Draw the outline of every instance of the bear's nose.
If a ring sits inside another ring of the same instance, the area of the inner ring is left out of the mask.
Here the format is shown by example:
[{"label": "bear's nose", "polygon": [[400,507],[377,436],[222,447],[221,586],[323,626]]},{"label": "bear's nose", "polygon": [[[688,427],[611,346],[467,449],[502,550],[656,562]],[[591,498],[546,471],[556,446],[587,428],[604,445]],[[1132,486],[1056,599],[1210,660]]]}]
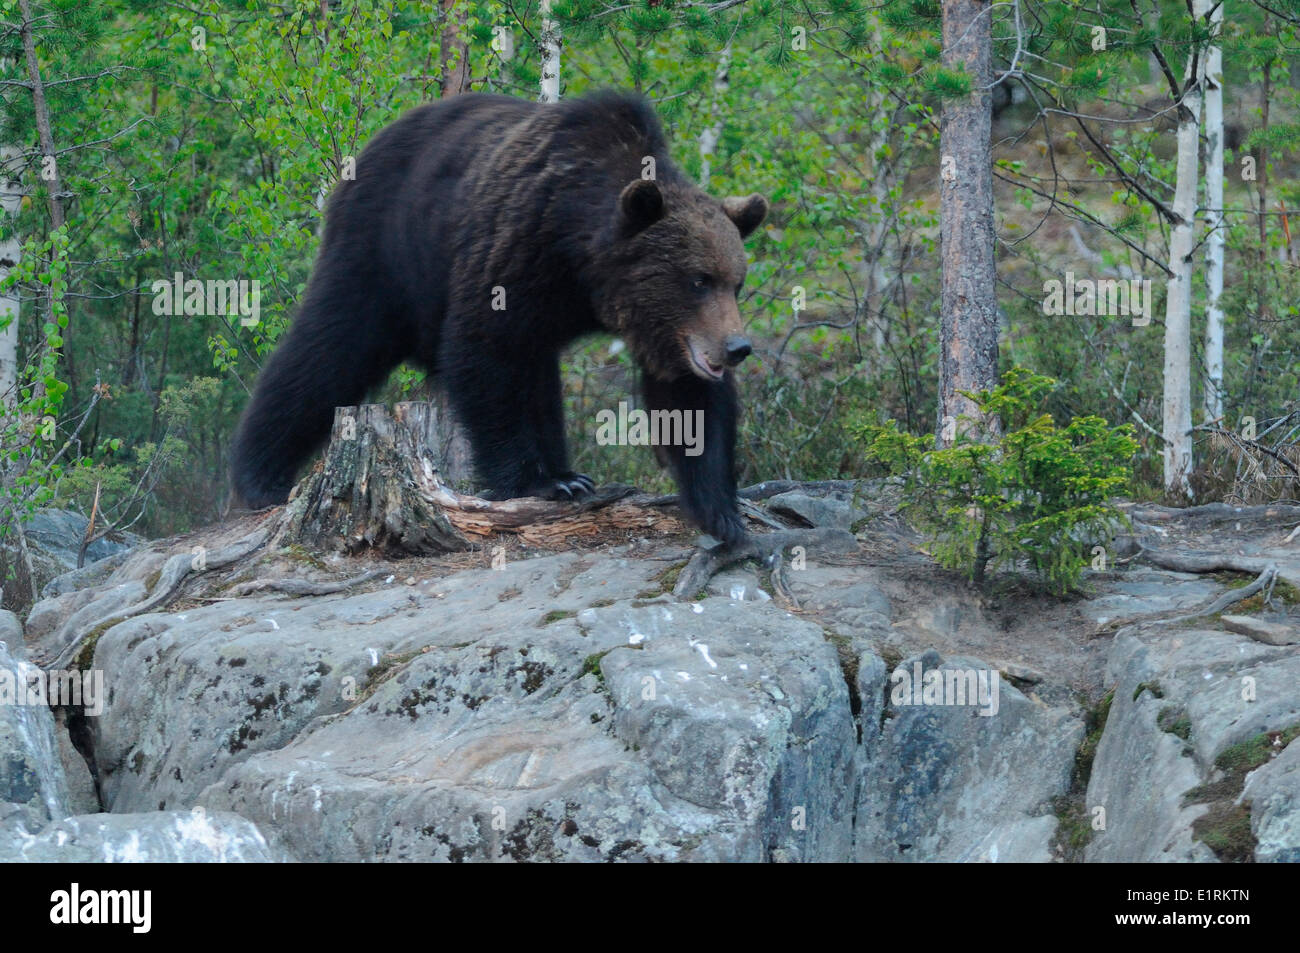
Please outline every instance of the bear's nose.
[{"label": "bear's nose", "polygon": [[728,366],[736,366],[752,353],[752,345],[746,337],[736,335],[726,337],[724,347]]}]

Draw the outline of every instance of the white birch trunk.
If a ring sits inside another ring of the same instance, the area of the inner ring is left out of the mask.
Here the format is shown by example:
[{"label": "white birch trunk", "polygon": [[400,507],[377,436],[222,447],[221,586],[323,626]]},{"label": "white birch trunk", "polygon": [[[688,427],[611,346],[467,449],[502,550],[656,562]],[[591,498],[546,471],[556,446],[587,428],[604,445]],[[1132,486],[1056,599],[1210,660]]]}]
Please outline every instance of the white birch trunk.
[{"label": "white birch trunk", "polygon": [[[1224,316],[1220,302],[1223,289],[1225,249],[1224,204],[1224,152],[1222,52],[1217,43],[1208,50],[1206,62],[1205,109],[1207,147],[1206,166],[1206,207],[1205,218],[1208,234],[1206,247],[1207,295],[1205,350],[1206,354],[1205,407],[1207,421],[1219,420],[1223,412]],[[1221,2],[1211,13],[1211,28],[1216,39],[1222,30],[1223,6]]]},{"label": "white birch trunk", "polygon": [[[1191,499],[1189,476],[1192,468],[1190,338],[1195,215],[1199,176],[1199,125],[1201,104],[1200,73],[1195,55],[1189,55],[1184,75],[1185,91],[1179,112],[1175,195],[1171,210],[1175,218],[1170,237],[1170,250],[1164,354],[1163,414],[1164,458],[1164,489],[1174,499]],[[1193,16],[1199,19],[1206,11],[1206,0],[1195,0]]]},{"label": "white birch trunk", "polygon": [[544,103],[558,103],[560,96],[560,72],[561,38],[558,24],[551,19],[552,0],[541,0],[540,9],[542,17],[542,28],[540,36],[541,60],[540,101]]},{"label": "white birch trunk", "polygon": [[713,95],[710,107],[709,122],[701,132],[699,138],[699,149],[701,160],[700,185],[702,189],[708,190],[711,173],[711,162],[722,133],[723,125],[721,114],[721,107],[726,95],[729,83],[728,74],[731,57],[731,48],[727,45],[720,54],[713,87]]}]

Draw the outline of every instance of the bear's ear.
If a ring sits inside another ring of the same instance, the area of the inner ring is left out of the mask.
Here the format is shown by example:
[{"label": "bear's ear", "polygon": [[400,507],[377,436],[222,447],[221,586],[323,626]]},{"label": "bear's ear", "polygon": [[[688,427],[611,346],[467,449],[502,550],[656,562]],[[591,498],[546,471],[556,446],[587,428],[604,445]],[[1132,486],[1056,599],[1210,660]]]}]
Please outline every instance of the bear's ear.
[{"label": "bear's ear", "polygon": [[638,233],[661,219],[664,214],[664,196],[654,180],[636,179],[624,188],[619,197],[619,208],[621,220],[621,231],[623,235],[630,236]]},{"label": "bear's ear", "polygon": [[737,227],[742,238],[747,237],[764,219],[768,210],[767,200],[759,194],[752,194],[746,197],[729,197],[722,200],[722,206],[724,211]]}]

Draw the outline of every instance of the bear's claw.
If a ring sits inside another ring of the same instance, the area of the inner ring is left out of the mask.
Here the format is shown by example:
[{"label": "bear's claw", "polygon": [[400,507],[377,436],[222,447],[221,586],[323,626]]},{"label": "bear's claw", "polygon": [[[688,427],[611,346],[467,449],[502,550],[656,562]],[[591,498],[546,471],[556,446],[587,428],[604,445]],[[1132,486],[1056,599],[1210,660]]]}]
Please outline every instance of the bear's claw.
[{"label": "bear's claw", "polygon": [[574,501],[594,491],[594,482],[585,474],[567,473],[560,476],[540,482],[521,495],[536,496],[549,500]]}]

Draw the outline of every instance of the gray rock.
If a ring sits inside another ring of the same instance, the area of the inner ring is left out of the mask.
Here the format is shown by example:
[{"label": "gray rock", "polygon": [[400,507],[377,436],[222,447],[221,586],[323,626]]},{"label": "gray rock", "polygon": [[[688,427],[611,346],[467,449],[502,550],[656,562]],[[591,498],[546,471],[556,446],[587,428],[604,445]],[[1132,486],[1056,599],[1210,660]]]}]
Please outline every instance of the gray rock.
[{"label": "gray rock", "polygon": [[831,491],[824,495],[813,495],[797,490],[775,495],[767,501],[768,510],[783,516],[794,517],[812,527],[832,527],[851,530],[854,523],[868,516],[869,512],[864,506],[854,503],[852,494],[844,491]]},{"label": "gray rock", "polygon": [[717,574],[709,581],[706,590],[709,595],[724,597],[737,602],[763,602],[771,600],[771,595],[761,587],[757,574],[749,570],[729,570]]},{"label": "gray rock", "polygon": [[15,656],[22,656],[24,643],[22,624],[14,613],[8,610],[0,609],[0,642],[4,643],[9,647],[9,651]]},{"label": "gray rock", "polygon": [[192,811],[156,812],[141,814],[97,814],[68,817],[50,825],[35,835],[0,833],[0,862],[121,863],[125,862],[164,863],[285,862],[294,860],[284,850],[270,845],[256,826],[236,815],[196,809]]},{"label": "gray rock", "polygon": [[54,578],[43,587],[40,592],[42,598],[47,599],[104,583],[110,576],[130,558],[133,549],[124,547],[118,551],[93,562],[87,562],[81,569],[74,568]]},{"label": "gray rock", "polygon": [[[1300,681],[1300,654],[1213,630],[1124,630],[1115,637],[1107,662],[1107,674],[1115,686],[1109,718],[1096,754],[1086,798],[1088,810],[1105,809],[1106,829],[1095,834],[1084,855],[1088,861],[1214,861],[1214,853],[1194,835],[1193,823],[1209,809],[1184,797],[1190,790],[1220,777],[1214,762],[1223,751],[1264,732],[1280,730],[1300,722],[1300,703],[1294,688]],[[1274,855],[1285,851],[1286,826],[1270,819]],[[1279,784],[1296,784],[1296,775],[1287,773]]]},{"label": "gray rock", "polygon": [[[76,568],[79,549],[86,532],[88,521],[86,517],[72,511],[54,508],[46,508],[38,511],[23,527],[30,547],[43,553],[68,571]],[[88,564],[130,549],[142,540],[137,534],[127,532],[122,534],[122,540],[115,541],[106,537],[87,546],[85,559]]]},{"label": "gray rock", "polygon": [[1246,780],[1241,799],[1250,802],[1252,830],[1257,841],[1255,859],[1259,862],[1277,862],[1300,863],[1300,746],[1293,742],[1275,759],[1252,772]]},{"label": "gray rock", "polygon": [[135,580],[83,590],[78,590],[38,602],[29,613],[26,636],[29,650],[34,658],[48,665],[76,640],[94,632],[98,622],[114,613],[137,603],[145,597],[146,589],[143,583]]},{"label": "gray rock", "polygon": [[5,643],[0,642],[0,803],[16,804],[21,810],[21,818],[14,811],[8,815],[16,828],[21,820],[26,829],[70,814],[67,785],[60,764],[51,711],[44,702],[44,690],[36,697],[29,691],[30,679],[42,679],[40,670],[12,654]]},{"label": "gray rock", "polygon": [[[1086,641],[1096,618],[1191,606],[1223,590],[1215,580],[1136,568],[1095,577],[1096,595],[1028,622],[934,573],[905,537],[881,536],[869,560],[841,529],[817,529],[849,540],[822,563],[816,547],[785,562],[799,615],[783,612],[759,587],[760,574],[741,564],[713,578],[699,604],[673,602],[663,573],[690,555],[684,547],[655,543],[510,561],[500,572],[477,567],[416,583],[427,568],[395,566],[364,587],[324,597],[290,598],[271,591],[203,603],[205,597],[250,573],[201,575],[186,583],[190,608],[104,623],[115,612],[140,602],[167,561],[186,555],[196,538],[143,545],[104,575],[67,577],[29,615],[28,650],[37,661],[90,633],[109,694],[102,715],[84,719],[107,815],[93,815],[95,790],[61,723],[53,722],[56,744],[32,744],[0,720],[0,751],[22,751],[22,800],[0,801],[0,856],[24,849],[30,860],[147,852],[153,857],[219,853],[212,837],[178,837],[177,821],[199,805],[220,831],[234,824],[238,854],[322,861],[418,860],[1047,861],[1057,825],[1053,801],[1066,791],[1082,730],[1075,692],[1118,686],[1084,806],[1106,808],[1107,830],[1097,832],[1086,856],[1093,860],[1216,859],[1190,830],[1204,806],[1183,804],[1185,791],[1216,779],[1215,758],[1232,745],[1299,722],[1300,651],[1223,633],[1157,629]],[[1297,848],[1295,754],[1288,751],[1251,774],[1246,790],[1261,860],[1292,859]],[[981,717],[977,705],[909,705],[894,695],[890,667],[901,656],[897,671],[983,672],[998,689],[996,713]],[[271,553],[254,574],[305,573],[302,562]],[[227,539],[244,538],[246,523],[222,529]],[[1,614],[0,631],[22,634]],[[59,788],[54,808],[41,793]]]},{"label": "gray rock", "polygon": [[[954,657],[943,661],[935,651],[904,661],[885,681],[882,665],[859,666],[863,705],[862,725],[866,755],[862,763],[856,826],[856,859],[867,862],[930,861],[1050,861],[1050,843],[1056,824],[1051,801],[1068,790],[1074,752],[1083,736],[1083,724],[1072,709],[1050,707],[1028,697],[1000,678],[996,670],[976,659]],[[903,704],[914,697],[903,692],[903,675],[910,681],[917,670],[984,674],[991,704]],[[881,691],[881,708],[867,706],[868,692]],[[874,731],[879,737],[868,742],[865,736]]]},{"label": "gray rock", "polygon": [[236,811],[281,834],[290,850],[303,860],[677,860],[845,859],[850,853],[852,815],[848,793],[854,734],[843,679],[820,630],[766,604],[734,604],[710,598],[701,603],[589,609],[539,632],[484,625],[476,641],[420,654],[361,703],[275,751],[261,752],[230,768],[200,799],[209,807]]},{"label": "gray rock", "polygon": [[[77,568],[78,553],[87,525],[87,519],[72,511],[50,508],[37,511],[23,526],[33,575],[33,593],[41,593],[57,579]],[[97,561],[123,553],[138,545],[141,540],[136,534],[124,533],[118,542],[105,537],[88,546],[85,558],[86,568]],[[0,546],[8,551],[9,546]]]},{"label": "gray rock", "polygon": [[55,727],[55,738],[58,748],[60,764],[66,784],[69,798],[68,805],[71,814],[98,814],[102,809],[92,774],[83,756],[74,746],[68,723],[68,716],[71,709],[59,708],[54,711]]},{"label": "gray rock", "polygon": [[1293,626],[1256,618],[1251,616],[1223,615],[1220,620],[1228,631],[1246,635],[1255,640],[1270,645],[1278,646],[1300,644],[1300,632]]}]

